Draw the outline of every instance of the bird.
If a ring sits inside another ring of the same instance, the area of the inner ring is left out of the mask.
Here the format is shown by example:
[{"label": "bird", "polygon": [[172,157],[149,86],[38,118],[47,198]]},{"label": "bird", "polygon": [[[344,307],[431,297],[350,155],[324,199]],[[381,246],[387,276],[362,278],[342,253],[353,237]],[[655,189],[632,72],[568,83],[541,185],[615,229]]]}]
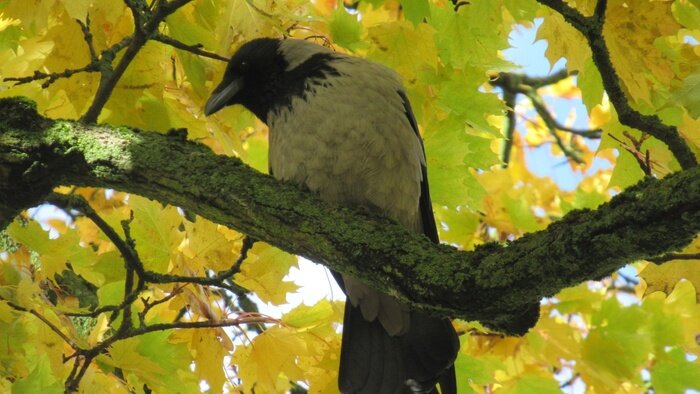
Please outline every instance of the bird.
[{"label": "bird", "polygon": [[[399,75],[388,67],[363,58],[337,52],[308,40],[287,38],[257,38],[242,44],[230,59],[220,83],[213,90],[205,105],[204,113],[208,116],[229,105],[242,105],[269,127],[269,173],[277,179],[301,185],[328,203],[361,209],[390,217],[413,232],[423,234],[435,243],[439,242],[429,191],[425,153],[415,117]],[[436,393],[438,385],[442,394],[456,394],[454,363],[459,349],[459,339],[449,319],[412,309],[394,297],[372,288],[351,275],[330,271],[347,297],[344,313],[338,382],[341,393],[363,394]]]}]

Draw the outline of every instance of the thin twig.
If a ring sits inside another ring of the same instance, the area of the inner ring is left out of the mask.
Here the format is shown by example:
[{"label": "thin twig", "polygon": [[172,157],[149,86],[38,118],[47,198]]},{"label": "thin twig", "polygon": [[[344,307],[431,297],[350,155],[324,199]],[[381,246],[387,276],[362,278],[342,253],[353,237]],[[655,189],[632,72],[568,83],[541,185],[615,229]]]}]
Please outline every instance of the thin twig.
[{"label": "thin twig", "polygon": [[645,260],[655,263],[662,263],[673,260],[700,260],[700,253],[688,254],[671,253],[662,256],[651,258]]},{"label": "thin twig", "polygon": [[503,147],[501,152],[502,168],[507,168],[509,164],[513,145],[513,141],[516,123],[515,108],[517,94],[509,90],[504,90],[503,97],[504,95],[504,103],[506,107],[506,124]]},{"label": "thin twig", "polygon": [[90,58],[93,63],[98,61],[98,59],[94,45],[93,36],[90,30],[90,17],[89,12],[86,16],[86,20],[84,24],[80,19],[76,19],[76,21],[79,25],[83,33],[84,39],[88,47],[90,54]]},{"label": "thin twig", "polygon": [[148,299],[144,298],[141,299],[144,309],[138,314],[139,320],[141,326],[145,326],[145,318],[149,311],[154,307],[169,301],[178,295],[182,293],[182,289],[188,284],[182,284],[174,287],[172,291],[166,296],[151,302]]},{"label": "thin twig", "polygon": [[[129,44],[119,62],[108,75],[104,74],[101,80],[94,98],[86,113],[81,117],[81,121],[87,123],[95,123],[98,117],[111,95],[117,83],[121,78],[137,54],[151,37],[151,35],[156,33],[161,22],[169,15],[192,0],[174,0],[170,2],[164,1],[158,2],[155,8],[152,12],[146,8],[141,10],[135,5],[129,7],[135,15],[140,15],[140,11],[144,12],[143,25],[137,23]],[[130,5],[129,0],[126,5]]]},{"label": "thin twig", "polygon": [[73,208],[78,210],[91,220],[108,238],[115,246],[124,259],[128,267],[136,271],[142,279],[145,279],[144,274],[145,270],[142,265],[135,249],[130,246],[126,241],[122,239],[116,231],[100,216],[93,209],[82,196],[76,195],[67,195],[56,193],[52,193],[47,197],[46,201],[59,207],[67,209]]},{"label": "thin twig", "polygon": [[14,85],[20,85],[39,80],[48,79],[41,84],[41,87],[45,89],[47,88],[56,81],[61,78],[67,78],[73,75],[84,72],[97,72],[99,68],[99,63],[92,62],[82,68],[74,69],[66,69],[62,72],[46,73],[36,70],[34,71],[33,75],[25,77],[7,77],[2,80],[17,83]]},{"label": "thin twig", "polygon": [[158,41],[171,46],[175,48],[183,50],[197,55],[227,62],[230,60],[223,56],[202,49],[202,44],[188,45],[181,42],[170,37],[166,36],[162,34],[157,34],[152,37],[153,40]]},{"label": "thin twig", "polygon": [[26,308],[19,305],[0,296],[0,300],[4,301],[8,306],[17,311],[29,313],[33,315],[39,319],[45,324],[60,337],[65,342],[72,348],[75,350],[80,350],[81,348],[70,338],[60,330],[60,328],[55,325],[49,320],[40,313],[34,309],[30,308]]}]

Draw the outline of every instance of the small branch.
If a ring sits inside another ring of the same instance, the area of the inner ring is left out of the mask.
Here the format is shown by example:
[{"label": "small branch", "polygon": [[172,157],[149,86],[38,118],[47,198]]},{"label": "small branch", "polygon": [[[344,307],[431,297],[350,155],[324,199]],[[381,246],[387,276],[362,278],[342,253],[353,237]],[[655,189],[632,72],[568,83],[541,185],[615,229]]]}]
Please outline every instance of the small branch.
[{"label": "small branch", "polygon": [[567,4],[564,0],[536,0],[541,4],[545,5],[561,14],[565,19],[569,23],[585,35],[590,28],[588,19],[576,9]]},{"label": "small branch", "polygon": [[72,348],[77,351],[81,349],[74,341],[61,331],[59,327],[56,326],[50,321],[37,311],[33,309],[23,307],[0,296],[0,300],[4,301],[6,304],[16,311],[29,313],[33,315],[39,319],[45,324],[60,337],[65,342]]},{"label": "small branch", "polygon": [[655,115],[644,115],[632,108],[622,88],[620,78],[612,63],[607,45],[603,36],[603,25],[607,1],[601,0],[596,4],[595,13],[590,17],[585,17],[577,10],[561,0],[536,0],[540,3],[560,13],[566,21],[583,34],[587,40],[592,53],[592,58],[600,73],[605,90],[618,115],[619,121],[624,125],[635,128],[653,136],[666,144],[680,164],[682,168],[687,169],[697,166],[697,161],[691,149],[675,127],[666,125]]},{"label": "small branch", "polygon": [[509,90],[504,90],[503,97],[506,108],[506,127],[503,146],[501,155],[502,163],[502,168],[507,168],[509,164],[513,145],[513,141],[516,122],[515,107],[517,94]]},{"label": "small branch", "polygon": [[22,77],[7,77],[2,80],[12,82],[17,82],[16,85],[20,85],[39,80],[48,79],[41,84],[41,87],[45,89],[47,88],[56,81],[61,78],[67,78],[75,74],[83,72],[97,72],[99,69],[99,63],[91,63],[81,68],[75,69],[67,69],[61,72],[50,73],[46,73],[36,70],[34,72],[32,76]]},{"label": "small branch", "polygon": [[97,63],[98,59],[95,48],[94,47],[93,36],[90,30],[90,17],[88,13],[84,24],[80,19],[76,19],[76,21],[79,25],[83,33],[85,41],[87,45],[89,50],[92,63]]},{"label": "small branch", "polygon": [[[536,111],[548,128],[555,141],[564,154],[571,159],[580,164],[585,163],[576,149],[567,145],[557,133],[557,130],[568,132],[583,137],[594,139],[600,138],[603,130],[579,130],[564,125],[555,119],[546,107],[542,99],[537,92],[537,89],[560,81],[571,76],[566,70],[561,70],[556,73],[545,77],[530,77],[523,74],[502,72],[492,77],[490,81],[490,85],[499,87],[503,90],[505,105],[513,109],[517,94],[524,94],[532,103]],[[507,167],[507,160],[510,154],[512,133],[511,127],[515,124],[515,115],[510,108],[507,114],[506,144],[505,142],[502,156],[504,163],[503,167]]]},{"label": "small branch", "polygon": [[96,213],[83,197],[76,195],[67,195],[56,193],[52,193],[44,199],[49,203],[65,209],[76,209],[81,212],[93,222],[108,238],[115,246],[122,256],[126,263],[126,266],[134,270],[143,280],[145,271],[136,251],[125,241],[118,234],[104,219]]},{"label": "small branch", "polygon": [[700,253],[688,254],[669,253],[662,256],[652,258],[648,258],[645,260],[658,264],[674,260],[700,260]]},{"label": "small branch", "polygon": [[152,39],[171,46],[175,48],[183,50],[200,56],[223,61],[228,63],[229,59],[223,56],[219,55],[215,53],[209,52],[202,49],[202,44],[188,45],[181,42],[170,37],[166,36],[162,34],[156,34]]},{"label": "small branch", "polygon": [[542,87],[555,84],[571,76],[579,74],[575,71],[569,73],[564,67],[558,71],[547,76],[539,77],[534,77],[518,73],[499,73],[497,80],[504,76],[507,78],[512,78],[517,81],[528,86],[533,89],[538,89]]},{"label": "small branch", "polygon": [[653,171],[652,162],[650,156],[649,149],[642,153],[642,145],[645,140],[649,138],[649,134],[642,134],[641,138],[637,139],[627,131],[623,131],[623,135],[631,142],[631,146],[626,143],[615,136],[611,134],[609,136],[617,142],[634,157],[643,172],[644,172],[645,176],[653,176]]},{"label": "small branch", "polygon": [[212,277],[195,277],[176,275],[164,274],[143,270],[142,275],[148,282],[157,283],[192,283],[201,285],[205,285],[221,287],[233,292],[236,290],[223,282],[239,271],[240,265],[247,257],[247,253],[256,241],[251,237],[245,236],[239,257],[228,270],[221,271]]},{"label": "small branch", "polygon": [[[113,91],[117,83],[140,50],[152,36],[158,32],[159,24],[169,15],[174,12],[179,8],[192,0],[176,0],[169,2],[164,0],[157,3],[155,11],[151,12],[147,8],[143,9],[138,5],[143,3],[139,0],[127,0],[127,4],[134,14],[136,27],[126,50],[119,62],[109,74],[104,74],[101,80],[94,98],[86,113],[81,117],[81,121],[88,123],[95,123],[98,117]],[[141,16],[142,13],[147,16]]]},{"label": "small branch", "polygon": [[571,128],[562,124],[554,118],[544,104],[541,98],[537,93],[536,89],[556,83],[576,73],[569,73],[565,70],[559,70],[561,71],[545,77],[531,77],[523,74],[501,72],[490,80],[490,84],[501,88],[505,91],[526,95],[532,101],[533,105],[538,113],[549,127],[549,128],[568,132],[584,137],[594,139],[601,138],[602,130],[598,129],[590,130],[583,130]]},{"label": "small branch", "polygon": [[469,1],[459,0],[452,0],[453,8],[453,9],[456,13],[461,7],[466,5],[470,5],[470,3]]},{"label": "small branch", "polygon": [[[547,126],[551,134],[559,147],[565,155],[579,164],[583,164],[584,161],[576,150],[568,146],[557,133],[557,129],[560,129],[560,124],[555,120],[546,107],[540,96],[533,91],[529,91],[526,95],[529,98],[535,109]],[[588,132],[580,131],[584,134]]]},{"label": "small branch", "polygon": [[594,11],[594,15],[593,15],[597,20],[599,25],[603,26],[605,19],[605,14],[607,6],[607,0],[598,0]]},{"label": "small branch", "polygon": [[144,308],[139,314],[139,321],[141,326],[145,326],[145,318],[149,311],[154,307],[161,304],[169,301],[178,295],[182,293],[182,290],[187,284],[175,286],[174,288],[168,295],[164,297],[151,302],[147,299],[143,298],[141,300]]},{"label": "small branch", "polygon": [[216,321],[177,322],[173,323],[164,323],[151,325],[130,330],[123,336],[118,339],[121,340],[151,332],[178,329],[211,328],[238,326],[244,324],[258,324],[263,323],[276,324],[280,324],[280,320],[271,317],[260,315],[256,315],[254,316],[245,316],[234,319],[224,319]]},{"label": "small branch", "polygon": [[80,357],[76,356],[73,369],[68,377],[65,382],[64,387],[65,387],[64,392],[69,393],[77,392],[79,388],[80,382],[84,376],[92,361],[95,356],[92,352],[88,352],[89,354],[84,355],[84,359],[82,360],[82,364],[80,363],[81,359]]}]

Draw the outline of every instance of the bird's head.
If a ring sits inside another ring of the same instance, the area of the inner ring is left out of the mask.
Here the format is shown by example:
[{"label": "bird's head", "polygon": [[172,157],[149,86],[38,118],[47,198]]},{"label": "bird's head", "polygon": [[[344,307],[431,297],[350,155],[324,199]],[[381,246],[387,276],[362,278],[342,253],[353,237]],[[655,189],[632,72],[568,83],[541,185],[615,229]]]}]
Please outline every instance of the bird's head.
[{"label": "bird's head", "polygon": [[258,38],[243,44],[232,57],[229,62],[221,82],[213,91],[205,106],[205,115],[210,115],[229,105],[241,104],[265,122],[270,111],[290,103],[293,96],[304,96],[306,83],[309,78],[326,77],[328,68],[327,62],[333,54],[330,50],[307,41],[291,39]]}]

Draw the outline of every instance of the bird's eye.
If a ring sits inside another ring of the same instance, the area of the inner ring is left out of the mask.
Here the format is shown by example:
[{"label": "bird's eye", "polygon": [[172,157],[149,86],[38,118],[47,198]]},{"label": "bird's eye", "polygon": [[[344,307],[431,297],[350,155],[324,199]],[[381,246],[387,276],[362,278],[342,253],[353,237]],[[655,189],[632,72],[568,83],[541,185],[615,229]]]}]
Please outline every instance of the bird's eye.
[{"label": "bird's eye", "polygon": [[248,71],[249,67],[249,64],[246,62],[241,62],[239,66],[239,70],[242,72],[244,72]]}]

